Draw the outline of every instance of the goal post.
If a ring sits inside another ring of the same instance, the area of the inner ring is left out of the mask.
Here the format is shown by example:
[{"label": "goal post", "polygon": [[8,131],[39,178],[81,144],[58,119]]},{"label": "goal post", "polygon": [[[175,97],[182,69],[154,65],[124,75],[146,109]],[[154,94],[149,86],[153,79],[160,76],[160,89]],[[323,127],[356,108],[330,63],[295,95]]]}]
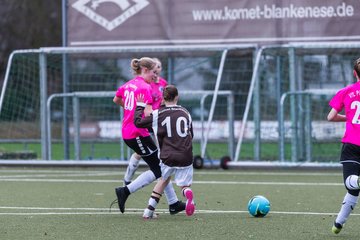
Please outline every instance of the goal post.
[{"label": "goal post", "polygon": [[[284,148],[285,149],[286,136],[291,135],[291,156],[290,160],[293,162],[299,162],[299,160],[306,162],[311,162],[314,158],[312,148],[313,144],[319,141],[323,140],[325,143],[337,138],[341,138],[341,133],[345,131],[343,123],[341,125],[332,123],[328,124],[325,119],[326,115],[322,111],[319,115],[319,108],[313,108],[313,102],[327,107],[328,100],[337,93],[335,89],[306,89],[308,90],[293,92],[287,92],[282,95],[280,105],[279,138],[279,145],[280,161],[285,162],[286,161]],[[285,106],[291,96],[297,96],[298,103],[288,103],[288,109],[294,109],[298,114],[298,120],[294,121],[288,120],[285,124]],[[333,132],[332,136],[326,136],[326,133],[319,131],[325,127],[325,126]],[[285,132],[285,128],[287,128],[287,132]],[[311,120],[316,118],[316,121]]]},{"label": "goal post", "polygon": [[[64,129],[63,120],[64,110],[63,101],[59,99],[53,99],[50,114],[45,103],[52,94],[71,94],[75,92],[91,92],[106,91],[115,93],[117,87],[132,77],[129,67],[130,59],[144,56],[157,57],[162,60],[164,71],[163,75],[170,83],[178,86],[180,93],[187,91],[213,91],[206,99],[204,113],[199,113],[199,102],[195,103],[189,96],[181,98],[181,103],[190,110],[197,122],[204,116],[209,123],[205,125],[209,130],[214,121],[233,121],[241,112],[241,106],[234,104],[235,117],[229,120],[227,112],[227,96],[232,95],[237,103],[242,102],[237,89],[246,89],[239,84],[248,85],[248,77],[251,72],[252,53],[258,46],[251,44],[242,44],[238,45],[207,45],[116,47],[74,47],[44,48],[14,52],[9,61],[7,75],[2,87],[0,107],[0,120],[3,124],[1,129],[0,140],[4,145],[17,142],[23,144],[20,148],[31,148],[33,143],[41,144],[40,159],[49,160],[49,133],[52,137],[53,143],[61,145],[64,132],[74,128]],[[79,120],[88,124],[88,141],[96,137],[91,131],[101,131],[98,126],[94,126],[93,123],[106,121],[100,117],[106,117],[110,121],[119,120],[119,109],[103,98],[90,99],[83,99],[81,105],[85,110],[80,113]],[[203,138],[199,139],[201,146],[200,153],[205,156],[207,141],[217,141],[218,136],[209,136],[205,129]],[[66,55],[68,67],[68,76],[64,77],[63,59]],[[75,114],[73,108],[69,107],[66,114],[69,119]],[[230,156],[234,151],[233,146],[228,142]],[[64,78],[69,89],[69,92],[64,92]],[[224,139],[222,135],[218,140],[227,142],[232,137]],[[74,142],[70,139],[73,153],[78,151],[74,149]],[[112,138],[103,137],[105,141],[114,142]],[[49,117],[52,123],[51,130],[47,124]]]},{"label": "goal post", "polygon": [[[46,105],[47,109],[47,117],[46,121],[47,133],[46,140],[47,138],[48,153],[47,160],[52,160],[52,124],[50,116],[52,111],[51,106],[52,101],[58,98],[70,98],[73,109],[73,126],[74,160],[81,160],[81,133],[80,135],[81,123],[80,119],[81,113],[80,99],[89,98],[99,98],[112,99],[114,96],[114,92],[110,91],[105,91],[101,92],[95,91],[90,92],[77,92],[67,93],[53,94],[48,97]],[[179,93],[182,98],[197,100],[200,108],[201,117],[200,118],[200,125],[194,127],[197,129],[195,138],[199,139],[200,143],[201,149],[206,149],[207,141],[204,141],[209,138],[209,135],[205,136],[205,132],[210,132],[211,124],[209,125],[205,123],[204,115],[205,109],[205,102],[208,97],[214,96],[215,92],[213,91],[207,91],[200,90],[196,91],[180,91]],[[228,145],[228,153],[231,158],[234,151],[234,124],[233,95],[232,91],[220,91],[216,92],[219,97],[223,96],[227,98],[227,125],[228,137],[227,141]],[[126,149],[122,141],[120,141],[120,159],[125,159],[125,155]],[[122,121],[122,110],[120,112],[118,121]]]},{"label": "goal post", "polygon": [[[48,152],[46,128],[46,118],[40,117],[48,114],[45,106],[49,95],[64,94],[63,57],[67,57],[69,70],[66,80],[69,91],[64,93],[106,91],[115,92],[116,88],[132,77],[129,67],[130,59],[143,56],[160,57],[164,67],[163,75],[169,82],[178,86],[180,93],[186,91],[214,91],[204,102],[204,109],[199,108],[199,99],[187,96],[181,98],[181,104],[190,110],[197,126],[201,126],[201,120],[208,129],[198,128],[199,133],[196,144],[201,143],[199,148],[194,151],[210,159],[219,152],[231,155],[231,134],[227,127],[229,122],[233,121],[236,145],[234,162],[256,161],[261,162],[302,164],[310,162],[331,163],[337,162],[341,137],[343,129],[341,124],[326,122],[326,115],[329,110],[328,102],[332,94],[324,94],[325,89],[337,90],[353,82],[352,69],[352,62],[359,57],[360,44],[352,42],[326,43],[295,43],[283,45],[257,47],[256,45],[204,46],[176,46],[116,48],[107,47],[89,48],[44,48],[32,50],[16,51],[11,55],[0,96],[0,150],[10,151],[27,150],[38,151],[37,146],[42,146],[37,158],[47,160]],[[104,98],[81,99],[81,109],[79,113],[82,159],[120,159],[119,130],[115,133],[114,129],[119,129],[119,108]],[[55,98],[51,104],[51,132],[53,149],[52,158],[58,160],[64,159],[60,149],[63,148],[63,131],[69,131],[71,135],[68,141],[71,145],[72,157],[76,159],[73,139],[76,129],[72,122],[66,130],[63,123],[64,104],[61,98]],[[222,91],[231,91],[234,99],[234,121],[227,113],[227,96],[221,94]],[[311,94],[288,94],[281,105],[282,94],[307,91],[311,88]],[[205,143],[216,143],[216,154],[210,152]],[[67,116],[71,120],[74,113],[73,106],[69,105]],[[311,126],[311,135],[306,135],[308,127]],[[107,148],[101,148],[97,144],[104,144]],[[110,148],[116,149],[114,155]]]},{"label": "goal post", "polygon": [[[272,148],[275,158],[271,160],[286,164],[286,162],[295,164],[312,162],[327,163],[338,163],[339,146],[344,129],[343,124],[326,122],[326,117],[329,110],[329,101],[336,91],[354,82],[352,71],[354,60],[360,57],[358,53],[360,49],[360,44],[356,42],[318,42],[314,43],[293,43],[282,45],[264,46],[257,52],[245,111],[243,117],[241,131],[238,137],[235,160],[240,162],[243,154],[241,146],[246,140],[246,130],[250,124],[254,124],[254,132],[257,136],[259,149],[254,148],[254,156],[260,156],[259,161],[265,160],[263,153],[271,148],[264,148],[273,142],[279,142],[276,147]],[[309,131],[307,136],[303,135]]]}]

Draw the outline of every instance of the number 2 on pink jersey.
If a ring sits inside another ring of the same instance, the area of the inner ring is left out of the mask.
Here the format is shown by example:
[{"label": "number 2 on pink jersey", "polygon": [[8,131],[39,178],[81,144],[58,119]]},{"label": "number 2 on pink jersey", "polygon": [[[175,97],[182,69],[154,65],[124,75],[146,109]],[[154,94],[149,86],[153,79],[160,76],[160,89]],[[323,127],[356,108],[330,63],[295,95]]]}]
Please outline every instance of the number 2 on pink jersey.
[{"label": "number 2 on pink jersey", "polygon": [[359,120],[360,112],[360,102],[358,101],[353,101],[351,104],[351,109],[356,109],[356,111],[352,120],[352,123],[355,124],[360,124],[360,118]]}]

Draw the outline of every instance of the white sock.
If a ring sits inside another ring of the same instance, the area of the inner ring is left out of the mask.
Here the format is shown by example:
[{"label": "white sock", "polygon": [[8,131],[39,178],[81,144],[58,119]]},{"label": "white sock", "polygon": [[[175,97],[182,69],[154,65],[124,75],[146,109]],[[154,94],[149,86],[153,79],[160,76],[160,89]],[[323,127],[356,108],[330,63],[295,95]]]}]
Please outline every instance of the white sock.
[{"label": "white sock", "polygon": [[155,210],[156,208],[158,203],[154,198],[150,197],[148,203],[148,205],[154,208]]},{"label": "white sock", "polygon": [[129,182],[131,181],[133,177],[135,172],[137,169],[139,165],[140,160],[134,157],[134,153],[129,160],[128,166],[124,176],[124,181]]},{"label": "white sock", "polygon": [[173,185],[171,181],[170,181],[166,187],[164,189],[164,193],[167,199],[168,205],[170,205],[176,203],[178,200],[177,196],[173,187]]},{"label": "white sock", "polygon": [[147,208],[144,210],[143,217],[146,218],[153,218],[154,216],[154,211]]},{"label": "white sock", "polygon": [[351,212],[355,207],[357,203],[358,199],[358,196],[354,196],[348,193],[346,193],[346,194],[343,201],[341,209],[336,219],[336,222],[341,224],[343,225],[347,220]]},{"label": "white sock", "polygon": [[126,187],[129,189],[130,193],[133,193],[142,188],[148,185],[154,181],[155,181],[156,178],[154,174],[151,170],[147,170],[141,174],[133,181]]}]

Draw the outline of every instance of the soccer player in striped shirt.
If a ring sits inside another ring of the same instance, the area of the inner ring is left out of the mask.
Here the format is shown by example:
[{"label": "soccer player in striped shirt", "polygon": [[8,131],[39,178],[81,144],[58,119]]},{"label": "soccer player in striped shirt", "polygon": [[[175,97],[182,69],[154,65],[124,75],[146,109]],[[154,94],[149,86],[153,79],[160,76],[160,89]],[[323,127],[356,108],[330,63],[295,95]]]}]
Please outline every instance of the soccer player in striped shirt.
[{"label": "soccer player in striped shirt", "polygon": [[146,106],[144,98],[140,93],[137,99],[137,106],[135,114],[135,125],[140,128],[147,128],[152,127],[154,132],[156,143],[158,147],[162,176],[154,188],[148,203],[148,206],[145,210],[143,216],[146,220],[156,217],[154,213],[156,207],[162,195],[165,186],[170,182],[171,176],[174,176],[174,181],[182,190],[183,195],[186,199],[186,205],[185,210],[187,215],[190,216],[195,212],[195,206],[193,192],[190,187],[192,183],[193,175],[193,165],[192,140],[193,136],[192,121],[191,115],[184,107],[177,105],[178,99],[178,92],[176,87],[172,85],[165,86],[163,95],[165,106],[160,107],[158,110],[153,111],[151,116],[142,118]]}]

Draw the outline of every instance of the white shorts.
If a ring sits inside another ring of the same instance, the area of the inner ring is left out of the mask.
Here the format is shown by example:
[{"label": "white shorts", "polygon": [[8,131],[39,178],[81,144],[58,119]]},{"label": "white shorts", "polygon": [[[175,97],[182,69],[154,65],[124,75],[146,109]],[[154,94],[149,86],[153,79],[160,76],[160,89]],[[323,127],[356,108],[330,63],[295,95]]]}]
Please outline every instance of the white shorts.
[{"label": "white shorts", "polygon": [[165,180],[174,175],[174,179],[173,180],[176,184],[176,185],[181,187],[184,186],[189,186],[192,184],[193,174],[193,165],[190,165],[186,167],[170,167],[162,163],[160,163],[161,170],[162,174],[162,179]]}]

